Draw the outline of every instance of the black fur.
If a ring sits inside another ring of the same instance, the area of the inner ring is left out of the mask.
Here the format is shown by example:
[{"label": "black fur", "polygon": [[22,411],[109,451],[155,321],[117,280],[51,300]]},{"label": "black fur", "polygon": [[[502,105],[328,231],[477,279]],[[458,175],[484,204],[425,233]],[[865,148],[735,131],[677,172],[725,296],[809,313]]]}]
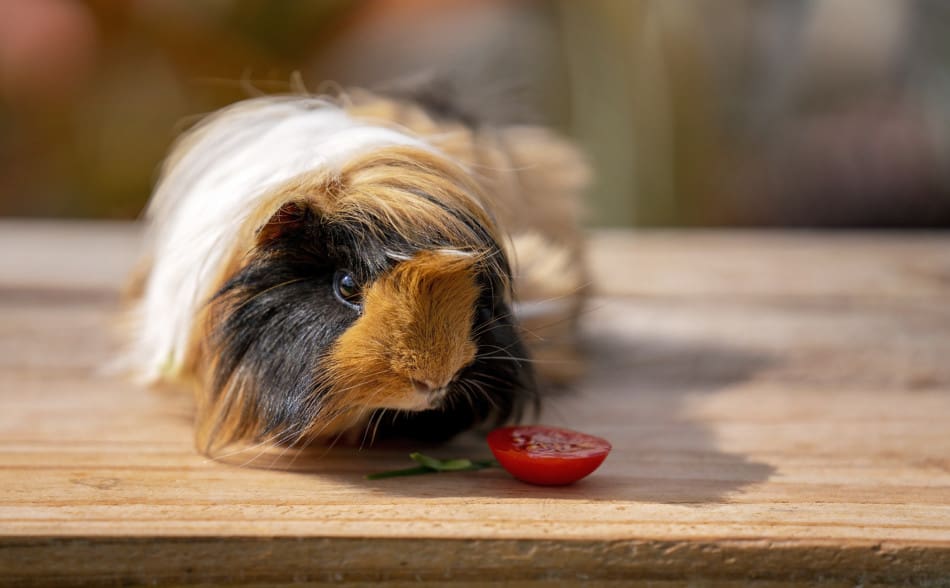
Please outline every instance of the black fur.
[{"label": "black fur", "polygon": [[358,318],[358,311],[336,301],[333,291],[333,275],[338,267],[347,267],[353,256],[343,247],[338,247],[318,234],[316,224],[307,222],[304,229],[281,236],[254,253],[248,264],[222,287],[211,302],[224,310],[223,316],[211,316],[215,323],[211,338],[217,363],[214,367],[213,390],[220,393],[232,377],[244,378],[243,384],[254,390],[252,411],[263,425],[261,435],[286,432],[288,438],[303,432],[319,411],[317,383],[313,373],[314,364],[344,330]]},{"label": "black fur", "polygon": [[[256,415],[262,426],[256,432],[260,439],[276,436],[286,442],[295,441],[319,416],[323,391],[318,377],[320,362],[333,343],[359,316],[359,311],[340,302],[333,294],[333,275],[339,269],[349,269],[361,283],[368,283],[397,263],[384,252],[410,257],[421,249],[446,247],[450,237],[437,234],[411,243],[390,235],[385,242],[358,223],[327,222],[305,208],[297,222],[287,224],[287,229],[252,253],[249,262],[220,289],[210,302],[219,314],[212,314],[213,327],[210,341],[217,361],[213,375],[213,390],[220,394],[232,378],[237,378],[253,392],[244,399],[253,406],[231,408]],[[476,361],[460,374],[441,408],[417,413],[396,412],[378,415],[376,438],[399,436],[441,441],[489,419],[500,423],[520,416],[525,401],[536,399],[533,373],[502,293],[511,276],[491,275],[485,271],[479,278],[483,290],[474,323],[478,350]],[[483,241],[472,245],[502,257],[499,247],[473,219],[465,218],[466,225]],[[501,258],[496,266],[508,273],[508,264]],[[249,422],[243,435],[253,430]]]}]

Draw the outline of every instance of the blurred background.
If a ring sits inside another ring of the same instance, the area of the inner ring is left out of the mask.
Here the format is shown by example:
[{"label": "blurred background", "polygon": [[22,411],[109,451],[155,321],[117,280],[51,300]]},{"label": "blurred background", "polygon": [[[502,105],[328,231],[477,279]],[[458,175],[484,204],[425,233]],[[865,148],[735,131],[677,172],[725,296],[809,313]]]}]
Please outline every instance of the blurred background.
[{"label": "blurred background", "polygon": [[140,215],[170,141],[203,114],[251,95],[290,91],[293,72],[312,93],[349,85],[373,86],[411,75],[448,74],[465,99],[496,120],[544,122],[577,140],[597,170],[588,205],[591,225],[653,226],[947,227],[950,221],[950,3],[943,0],[301,0],[0,0],[0,215],[130,219]]}]

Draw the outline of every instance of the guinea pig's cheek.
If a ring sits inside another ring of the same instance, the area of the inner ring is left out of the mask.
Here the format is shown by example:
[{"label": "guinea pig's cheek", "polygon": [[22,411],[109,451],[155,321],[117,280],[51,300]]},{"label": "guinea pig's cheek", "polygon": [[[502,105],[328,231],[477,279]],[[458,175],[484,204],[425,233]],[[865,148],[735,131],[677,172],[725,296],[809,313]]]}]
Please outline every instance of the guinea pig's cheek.
[{"label": "guinea pig's cheek", "polygon": [[357,409],[394,408],[413,410],[416,403],[407,389],[407,381],[392,370],[388,352],[391,346],[386,335],[384,313],[375,312],[370,308],[337,339],[321,366],[318,378],[326,383],[324,403],[328,411]]}]

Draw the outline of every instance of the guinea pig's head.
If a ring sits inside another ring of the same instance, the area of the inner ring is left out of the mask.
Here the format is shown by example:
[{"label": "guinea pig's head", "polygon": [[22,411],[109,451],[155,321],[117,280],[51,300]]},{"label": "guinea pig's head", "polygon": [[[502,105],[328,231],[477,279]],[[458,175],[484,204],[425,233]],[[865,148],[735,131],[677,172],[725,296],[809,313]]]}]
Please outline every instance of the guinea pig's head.
[{"label": "guinea pig's head", "polygon": [[347,431],[364,431],[366,441],[381,434],[440,440],[485,421],[499,422],[518,417],[525,403],[536,399],[532,370],[511,312],[511,274],[498,229],[470,177],[448,161],[423,150],[401,147],[376,152],[348,163],[339,171],[296,179],[262,200],[262,207],[248,218],[245,242],[222,273],[221,284],[205,308],[200,335],[204,368],[198,396],[198,444],[208,454],[234,441],[296,443],[322,437],[331,439]]}]

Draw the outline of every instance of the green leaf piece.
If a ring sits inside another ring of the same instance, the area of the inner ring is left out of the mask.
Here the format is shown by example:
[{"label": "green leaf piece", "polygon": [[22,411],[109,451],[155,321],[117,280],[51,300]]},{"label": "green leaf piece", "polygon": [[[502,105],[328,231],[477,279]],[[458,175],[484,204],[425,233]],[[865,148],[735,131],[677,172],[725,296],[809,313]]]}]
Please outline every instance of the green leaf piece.
[{"label": "green leaf piece", "polygon": [[368,474],[365,478],[371,480],[445,472],[474,471],[498,466],[497,462],[493,459],[483,460],[472,460],[464,458],[441,460],[415,452],[411,454],[409,458],[421,465],[415,467]]},{"label": "green leaf piece", "polygon": [[409,458],[424,466],[438,471],[442,471],[442,461],[416,452],[410,454]]},{"label": "green leaf piece", "polygon": [[473,463],[470,459],[453,459],[451,460],[446,460],[442,461],[440,471],[459,471],[468,469],[472,469]]}]

